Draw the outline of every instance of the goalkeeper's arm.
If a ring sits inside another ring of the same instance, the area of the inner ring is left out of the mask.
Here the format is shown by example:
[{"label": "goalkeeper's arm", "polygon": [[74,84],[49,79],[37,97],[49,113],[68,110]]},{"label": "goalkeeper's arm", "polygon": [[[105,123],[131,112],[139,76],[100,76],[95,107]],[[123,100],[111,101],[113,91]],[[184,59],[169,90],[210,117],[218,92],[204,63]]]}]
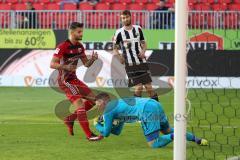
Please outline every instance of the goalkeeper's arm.
[{"label": "goalkeeper's arm", "polygon": [[107,137],[110,135],[112,127],[113,118],[111,114],[108,114],[106,117],[104,114],[104,124],[98,123],[100,122],[95,122],[94,126],[95,126],[97,130],[101,133],[102,136]]}]

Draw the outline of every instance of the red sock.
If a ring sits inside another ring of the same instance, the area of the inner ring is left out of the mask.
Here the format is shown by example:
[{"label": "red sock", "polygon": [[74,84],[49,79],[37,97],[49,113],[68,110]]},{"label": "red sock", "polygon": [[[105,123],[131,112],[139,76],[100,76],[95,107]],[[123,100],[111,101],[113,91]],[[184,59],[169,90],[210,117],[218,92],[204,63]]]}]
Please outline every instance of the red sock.
[{"label": "red sock", "polygon": [[[72,122],[74,122],[76,120],[77,116],[77,110],[75,110],[75,112],[65,118],[65,121]],[[88,100],[84,102],[85,110],[88,111],[95,105],[95,103]]]},{"label": "red sock", "polygon": [[77,109],[75,112],[65,118],[64,120],[70,122],[74,122],[76,120],[77,116]]},{"label": "red sock", "polygon": [[95,105],[95,103],[88,100],[84,102],[85,110],[88,111]]},{"label": "red sock", "polygon": [[89,127],[89,123],[87,117],[85,108],[79,108],[77,111],[77,117],[80,125],[84,132],[87,137],[90,137],[92,133]]}]

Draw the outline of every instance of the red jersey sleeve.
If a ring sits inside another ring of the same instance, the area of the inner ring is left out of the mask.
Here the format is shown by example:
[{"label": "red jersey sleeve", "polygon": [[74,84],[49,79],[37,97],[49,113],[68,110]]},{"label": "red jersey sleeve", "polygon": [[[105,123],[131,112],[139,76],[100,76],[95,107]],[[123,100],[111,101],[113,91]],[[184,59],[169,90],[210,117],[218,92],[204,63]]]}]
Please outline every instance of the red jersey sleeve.
[{"label": "red jersey sleeve", "polygon": [[64,43],[62,43],[58,45],[55,51],[53,56],[55,57],[62,58],[65,52],[65,47]]}]

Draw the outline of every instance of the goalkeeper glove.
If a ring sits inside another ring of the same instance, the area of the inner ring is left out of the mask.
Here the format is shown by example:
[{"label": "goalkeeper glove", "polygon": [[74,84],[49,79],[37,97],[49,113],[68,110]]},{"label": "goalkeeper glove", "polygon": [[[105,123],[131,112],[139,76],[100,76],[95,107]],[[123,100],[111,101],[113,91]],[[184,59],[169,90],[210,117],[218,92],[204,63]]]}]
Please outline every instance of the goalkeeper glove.
[{"label": "goalkeeper glove", "polygon": [[95,117],[93,121],[94,125],[94,126],[98,124],[103,125],[104,122],[103,117],[103,116],[97,116],[96,119]]}]

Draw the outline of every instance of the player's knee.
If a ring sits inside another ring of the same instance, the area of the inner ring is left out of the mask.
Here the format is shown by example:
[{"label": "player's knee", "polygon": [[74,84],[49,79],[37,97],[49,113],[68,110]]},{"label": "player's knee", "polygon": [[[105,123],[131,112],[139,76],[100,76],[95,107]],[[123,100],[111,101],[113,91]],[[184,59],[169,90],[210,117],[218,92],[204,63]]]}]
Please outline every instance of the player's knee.
[{"label": "player's knee", "polygon": [[75,101],[74,99],[72,103],[76,108],[80,108],[84,107],[84,104],[81,98],[77,97],[76,99],[75,97]]},{"label": "player's knee", "polygon": [[154,90],[151,84],[145,84],[144,86],[146,90],[148,93],[155,94]]},{"label": "player's knee", "polygon": [[161,148],[165,146],[166,144],[162,142],[157,139],[151,144],[151,148],[157,149],[155,148]]},{"label": "player's knee", "polygon": [[160,131],[164,134],[167,134],[175,132],[173,131],[175,130],[171,127],[170,127],[165,130]]},{"label": "player's knee", "polygon": [[170,136],[172,135],[168,135],[166,136],[162,136],[158,138],[153,141],[151,147],[154,148],[161,148],[166,146],[167,145],[171,142],[172,142],[172,140]]},{"label": "player's knee", "polygon": [[139,85],[135,87],[135,91],[134,96],[139,97],[141,97],[143,89],[142,85]]},{"label": "player's knee", "polygon": [[137,87],[136,85],[135,91],[143,91],[143,86],[142,85],[138,85]]}]

